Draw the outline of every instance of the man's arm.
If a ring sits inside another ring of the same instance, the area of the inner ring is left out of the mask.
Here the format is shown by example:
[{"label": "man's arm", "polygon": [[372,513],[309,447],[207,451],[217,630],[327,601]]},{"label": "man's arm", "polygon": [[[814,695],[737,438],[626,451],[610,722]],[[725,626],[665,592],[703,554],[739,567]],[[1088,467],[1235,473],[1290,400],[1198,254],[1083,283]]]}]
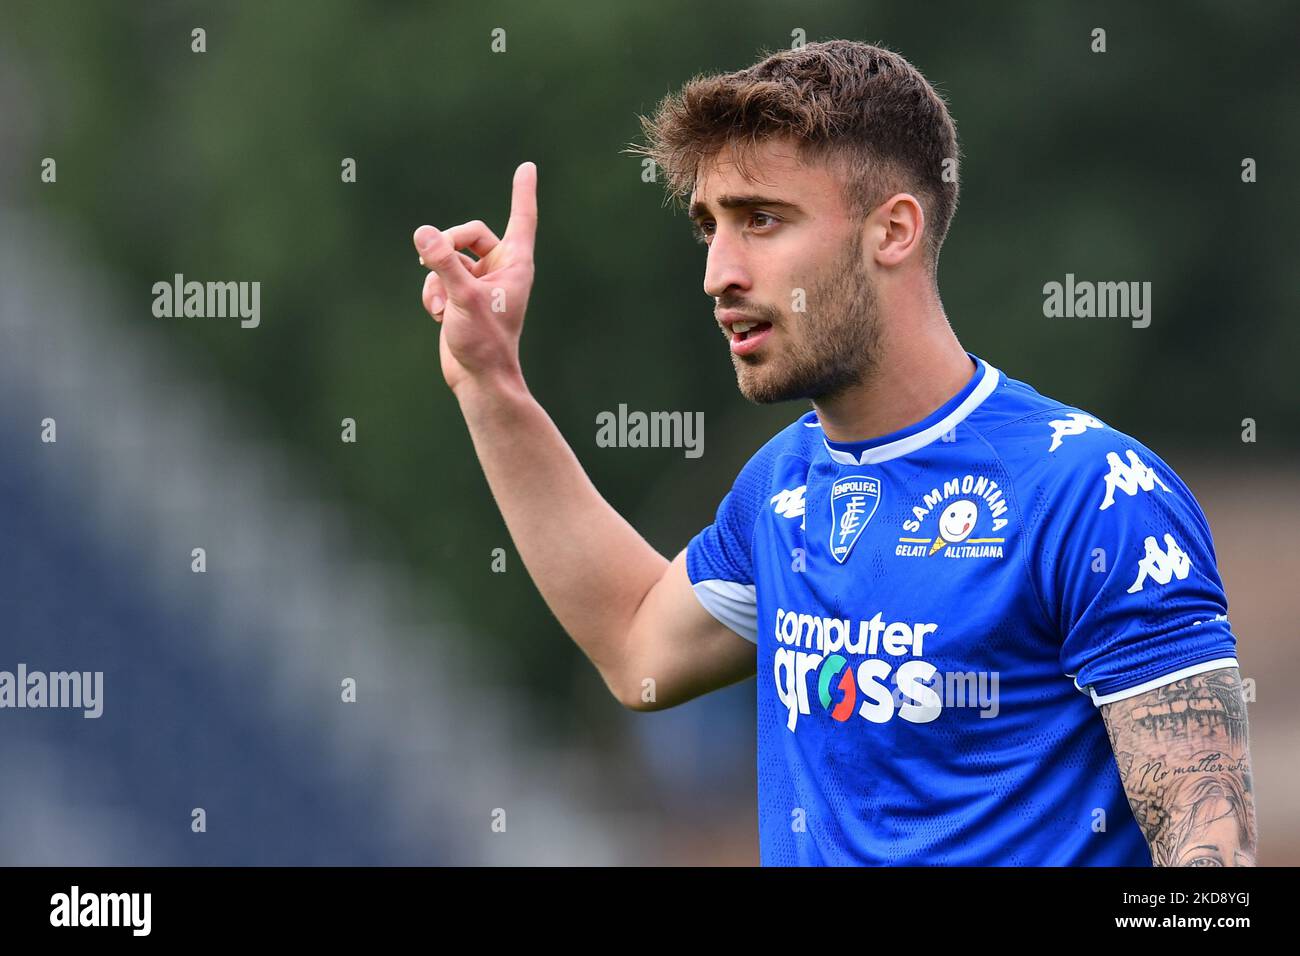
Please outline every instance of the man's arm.
[{"label": "man's arm", "polygon": [[456,393],[483,470],[523,563],[552,612],[597,668],[615,697],[632,710],[654,710],[669,707],[755,674],[755,646],[717,621],[700,603],[687,576],[684,551],[669,563],[598,492],[545,410],[526,392],[521,380],[513,385],[461,387]]},{"label": "man's arm", "polygon": [[1100,708],[1133,813],[1148,842],[1155,866],[1254,866],[1256,859],[1256,829],[1247,730],[1247,715],[1238,669],[1232,666],[1191,676]]},{"label": "man's arm", "polygon": [[[518,343],[533,278],[533,249],[537,219],[535,166],[525,162],[515,173],[510,222],[500,240],[479,220],[443,232],[424,225],[413,236],[422,261],[430,270],[423,292],[424,306],[442,326],[439,347],[442,372],[460,405],[485,476],[526,569],[560,623],[597,668],[613,695],[626,706],[638,710],[664,709],[755,673],[755,646],[719,622],[700,604],[686,574],[684,552],[670,563],[600,496],[550,417],[528,391],[518,361]],[[470,249],[480,258],[470,259],[460,249]]]}]

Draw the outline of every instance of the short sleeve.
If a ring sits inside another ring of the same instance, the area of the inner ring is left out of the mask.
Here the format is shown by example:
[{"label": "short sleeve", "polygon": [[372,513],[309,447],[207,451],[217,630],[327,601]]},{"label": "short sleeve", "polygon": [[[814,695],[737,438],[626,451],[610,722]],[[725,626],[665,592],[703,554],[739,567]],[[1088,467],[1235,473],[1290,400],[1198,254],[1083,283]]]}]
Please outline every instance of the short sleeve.
[{"label": "short sleeve", "polygon": [[697,534],[689,543],[687,549],[687,572],[693,588],[702,605],[720,622],[751,642],[757,643],[756,596],[752,552],[755,525],[763,505],[768,502],[775,448],[770,442],[746,464],[717,509],[714,522]]},{"label": "short sleeve", "polygon": [[1166,463],[1140,443],[1110,428],[1073,440],[1051,464],[1055,478],[1045,495],[1040,495],[1037,542],[1033,549],[1047,613],[1056,619],[1062,639],[1060,662],[1063,671],[1098,707],[1198,673],[1236,665],[1236,642],[1227,617],[1227,604],[1207,520],[1191,492]]}]

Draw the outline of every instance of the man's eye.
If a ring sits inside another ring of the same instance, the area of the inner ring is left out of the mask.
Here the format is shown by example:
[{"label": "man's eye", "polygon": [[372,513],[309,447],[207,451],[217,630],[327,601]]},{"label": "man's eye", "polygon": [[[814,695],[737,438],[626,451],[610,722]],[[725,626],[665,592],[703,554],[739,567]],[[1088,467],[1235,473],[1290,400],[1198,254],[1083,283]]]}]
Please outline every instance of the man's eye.
[{"label": "man's eye", "polygon": [[[696,224],[693,229],[693,233],[697,242],[706,244],[713,236],[716,227],[714,223],[706,222]],[[750,222],[762,230],[781,221],[772,215],[762,212],[753,212],[750,217]],[[757,222],[754,220],[763,220]]]}]

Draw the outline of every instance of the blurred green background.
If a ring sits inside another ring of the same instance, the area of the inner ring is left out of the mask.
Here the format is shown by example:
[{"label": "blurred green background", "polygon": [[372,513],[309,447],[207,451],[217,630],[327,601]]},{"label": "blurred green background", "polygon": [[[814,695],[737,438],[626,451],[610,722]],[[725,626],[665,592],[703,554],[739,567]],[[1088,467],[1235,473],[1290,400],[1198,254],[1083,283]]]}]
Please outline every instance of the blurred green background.
[{"label": "blurred green background", "polygon": [[[817,4],[333,3],[5,3],[5,27],[41,97],[39,112],[18,92],[8,98],[5,121],[23,125],[36,155],[58,158],[57,189],[23,167],[22,190],[116,276],[138,306],[130,320],[224,381],[249,433],[288,449],[383,540],[392,557],[451,589],[475,630],[480,658],[529,697],[540,728],[558,736],[587,732],[603,684],[548,613],[514,553],[437,362],[437,327],[422,310],[413,228],[479,219],[504,228],[512,170],[524,159],[540,164],[537,280],[522,344],[526,377],[606,497],[668,556],[707,522],[746,457],[805,406],[753,407],[741,399],[703,287],[703,250],[624,147],[639,138],[638,116],[695,73],[736,70],[791,42],[792,31],[881,42],[912,60],[948,99],[963,147],[962,200],[940,263],[944,305],[964,346],[1049,395],[1082,406],[1154,447],[1176,467],[1191,461],[1292,461],[1300,443],[1295,357],[1300,351],[1291,218],[1297,208],[1295,4],[939,5],[826,0]],[[155,320],[150,287],[178,272],[200,280],[260,280],[262,326],[243,331],[234,320]],[[622,402],[635,409],[704,410],[707,440],[700,460],[671,449],[598,449],[595,415]],[[1153,323],[1044,319],[1041,287],[1065,276],[1153,283]],[[492,548],[507,547],[511,574],[491,573]],[[340,443],[341,418],[357,419],[359,443]],[[1241,444],[1242,418],[1259,421],[1259,443]],[[1092,28],[1107,29],[1107,53],[1090,52]],[[1242,158],[1258,161],[1258,183],[1241,182]],[[192,28],[207,30],[207,53],[190,52]],[[340,182],[343,158],[357,159],[357,183]],[[506,53],[491,52],[492,29],[506,29]]]}]

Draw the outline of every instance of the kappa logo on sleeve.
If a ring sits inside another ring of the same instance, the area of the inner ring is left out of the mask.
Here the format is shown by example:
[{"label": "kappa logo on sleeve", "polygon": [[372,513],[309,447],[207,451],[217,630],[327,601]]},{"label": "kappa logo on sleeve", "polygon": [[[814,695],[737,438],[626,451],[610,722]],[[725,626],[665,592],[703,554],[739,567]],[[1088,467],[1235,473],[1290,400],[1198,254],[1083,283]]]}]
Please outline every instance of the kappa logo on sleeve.
[{"label": "kappa logo on sleeve", "polygon": [[830,499],[832,522],[830,545],[832,555],[839,563],[843,564],[866,526],[874,515],[879,505],[881,494],[880,480],[870,476],[859,475],[838,480],[833,484]]},{"label": "kappa logo on sleeve", "polygon": [[806,485],[792,489],[783,490],[772,496],[770,501],[776,514],[789,518],[802,517],[805,512],[805,499]]},{"label": "kappa logo on sleeve", "polygon": [[1099,429],[1104,427],[1103,423],[1092,416],[1084,413],[1071,412],[1064,419],[1048,421],[1048,425],[1052,428],[1051,445],[1048,449],[1049,453],[1054,452],[1062,445],[1064,438],[1083,434],[1090,429]]},{"label": "kappa logo on sleeve", "polygon": [[776,514],[791,519],[798,517],[802,520],[800,527],[803,528],[806,509],[806,485],[802,485],[796,488],[781,491],[771,497],[770,501]]},{"label": "kappa logo on sleeve", "polygon": [[1124,463],[1115,451],[1107,452],[1106,460],[1109,465],[1109,471],[1104,477],[1106,491],[1103,501],[1098,510],[1106,510],[1115,504],[1115,490],[1120,490],[1130,497],[1136,496],[1139,491],[1152,492],[1157,484],[1168,493],[1170,490],[1151,467],[1147,465],[1131,449],[1126,452],[1128,463]]},{"label": "kappa logo on sleeve", "polygon": [[1155,536],[1147,536],[1144,542],[1145,556],[1139,561],[1137,578],[1128,589],[1128,593],[1135,593],[1143,590],[1144,583],[1150,579],[1163,586],[1168,584],[1174,579],[1185,580],[1188,576],[1191,566],[1190,557],[1177,544],[1172,536],[1166,532],[1164,539],[1167,550],[1160,548]]}]

